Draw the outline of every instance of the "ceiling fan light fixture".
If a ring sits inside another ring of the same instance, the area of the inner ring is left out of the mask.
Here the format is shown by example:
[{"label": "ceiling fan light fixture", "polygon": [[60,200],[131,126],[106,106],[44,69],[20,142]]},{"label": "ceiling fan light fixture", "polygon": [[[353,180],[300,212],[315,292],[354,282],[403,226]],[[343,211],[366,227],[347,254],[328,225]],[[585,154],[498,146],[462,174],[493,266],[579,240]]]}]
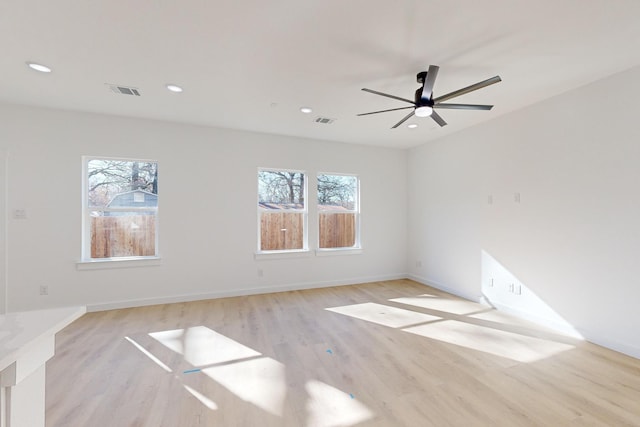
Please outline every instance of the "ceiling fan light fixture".
[{"label": "ceiling fan light fixture", "polygon": [[32,69],[41,72],[46,73],[50,73],[52,70],[48,67],[42,64],[37,63],[33,62],[27,62],[26,64]]},{"label": "ceiling fan light fixture", "polygon": [[420,106],[415,109],[415,115],[419,117],[430,117],[433,111],[432,107],[426,106]]},{"label": "ceiling fan light fixture", "polygon": [[410,129],[418,128],[417,127],[419,126],[415,123],[412,123],[406,126]]},{"label": "ceiling fan light fixture", "polygon": [[176,93],[178,93],[183,92],[183,88],[177,85],[173,84],[167,84],[166,87],[169,91]]},{"label": "ceiling fan light fixture", "polygon": [[307,114],[311,113],[313,110],[311,108],[307,107],[301,107],[300,110],[302,113]]}]

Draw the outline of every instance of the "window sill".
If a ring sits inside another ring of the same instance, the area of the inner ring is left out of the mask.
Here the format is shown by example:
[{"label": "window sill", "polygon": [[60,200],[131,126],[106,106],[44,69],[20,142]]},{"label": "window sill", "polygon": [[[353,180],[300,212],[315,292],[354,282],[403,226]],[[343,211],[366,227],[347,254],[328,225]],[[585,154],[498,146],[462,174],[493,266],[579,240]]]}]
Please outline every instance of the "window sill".
[{"label": "window sill", "polygon": [[309,250],[292,250],[290,251],[262,251],[254,253],[255,260],[270,260],[279,259],[302,258],[310,257],[311,253]]},{"label": "window sill", "polygon": [[336,248],[334,249],[316,249],[315,253],[317,257],[318,256],[333,256],[352,255],[356,255],[364,253],[362,248]]},{"label": "window sill", "polygon": [[76,265],[77,270],[92,270],[101,269],[124,268],[155,266],[161,265],[161,257],[123,257],[121,258],[111,258],[87,260],[82,260],[77,262]]}]

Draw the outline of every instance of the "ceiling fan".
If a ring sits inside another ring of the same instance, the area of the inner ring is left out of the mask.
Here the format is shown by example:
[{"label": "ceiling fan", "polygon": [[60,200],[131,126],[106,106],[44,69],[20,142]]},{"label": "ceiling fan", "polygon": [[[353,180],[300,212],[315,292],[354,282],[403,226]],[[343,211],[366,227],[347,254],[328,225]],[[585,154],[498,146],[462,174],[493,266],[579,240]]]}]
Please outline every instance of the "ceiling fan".
[{"label": "ceiling fan", "polygon": [[406,102],[412,104],[411,106],[390,109],[366,113],[358,114],[360,116],[375,114],[413,108],[414,110],[393,126],[392,129],[396,128],[414,115],[421,117],[430,117],[442,127],[447,124],[435,109],[483,110],[490,110],[494,105],[460,104],[445,103],[443,102],[453,98],[485,87],[500,82],[501,78],[496,76],[445,95],[433,98],[433,88],[438,73],[439,67],[434,65],[430,65],[428,71],[424,71],[417,74],[417,80],[422,86],[416,90],[414,101],[396,96],[364,88],[361,90],[371,93]]}]

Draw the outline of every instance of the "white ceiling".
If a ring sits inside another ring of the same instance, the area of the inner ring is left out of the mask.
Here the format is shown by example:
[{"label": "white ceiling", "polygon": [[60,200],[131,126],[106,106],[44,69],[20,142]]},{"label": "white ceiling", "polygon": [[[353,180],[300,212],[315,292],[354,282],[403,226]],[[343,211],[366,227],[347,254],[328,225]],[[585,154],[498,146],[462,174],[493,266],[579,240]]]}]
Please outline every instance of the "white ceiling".
[{"label": "white ceiling", "polygon": [[[396,0],[1,0],[0,5],[0,101],[23,104],[215,126],[354,143],[406,148],[424,143],[640,64],[640,1],[636,0]],[[504,81],[449,102],[495,104],[493,111],[439,111],[449,125],[441,129],[430,118],[414,118],[395,130],[389,128],[407,114],[407,110],[356,118],[358,113],[405,106],[402,102],[360,91],[364,87],[411,99],[418,86],[414,76],[432,64],[441,66],[433,94],[438,96],[499,74]],[[143,93],[141,97],[118,95],[106,88],[105,83],[135,86]],[[43,74],[27,68],[25,61],[37,61],[52,67],[53,73]],[[169,93],[164,86],[171,82],[185,87],[182,94]],[[594,94],[594,106],[606,109],[606,94]],[[313,122],[319,115],[337,120],[329,125]],[[302,106],[314,108],[311,115],[299,113]],[[405,125],[414,121],[420,126],[410,130]]]}]

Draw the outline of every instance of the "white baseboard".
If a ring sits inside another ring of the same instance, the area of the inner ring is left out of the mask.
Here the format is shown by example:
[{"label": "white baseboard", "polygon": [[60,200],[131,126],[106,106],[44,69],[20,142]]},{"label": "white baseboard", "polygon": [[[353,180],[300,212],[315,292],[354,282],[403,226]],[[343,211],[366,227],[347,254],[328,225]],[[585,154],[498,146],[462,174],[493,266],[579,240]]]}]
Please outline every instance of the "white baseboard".
[{"label": "white baseboard", "polygon": [[318,282],[308,282],[262,287],[256,287],[216,291],[204,293],[187,294],[148,298],[116,301],[103,303],[87,304],[87,312],[93,312],[117,309],[138,307],[163,304],[187,302],[221,298],[271,293],[288,291],[351,285],[380,281],[404,279],[408,276],[404,273],[397,273],[399,274],[376,276],[360,277],[343,280],[339,280]]},{"label": "white baseboard", "polygon": [[[456,296],[472,301],[486,304],[482,296],[465,293],[436,281],[413,274],[398,273],[390,275],[362,277],[343,280],[316,282],[308,282],[262,287],[256,287],[228,290],[224,290],[205,293],[189,294],[99,303],[87,305],[87,312],[93,312],[162,304],[186,302],[220,298],[310,289],[352,285],[372,282],[404,279],[408,278],[421,284],[432,287]],[[598,336],[583,329],[579,329],[581,334],[587,341],[633,357],[640,359],[640,348]],[[509,307],[498,305],[496,309],[565,333],[570,333],[555,323],[531,315]]]},{"label": "white baseboard", "polygon": [[408,278],[420,283],[468,300],[493,306],[498,310],[503,312],[535,323],[573,337],[578,337],[587,341],[632,357],[640,359],[640,348],[603,337],[579,326],[569,329],[565,326],[546,318],[539,317],[527,312],[500,304],[491,303],[491,305],[484,301],[484,297],[462,293],[458,290],[429,279],[414,275],[409,273]]},{"label": "white baseboard", "polygon": [[437,281],[426,278],[412,274],[408,274],[408,278],[424,285],[432,287],[442,291],[474,302],[483,303],[479,295],[474,295],[468,294],[461,292],[457,289],[449,287],[438,282]]},{"label": "white baseboard", "polygon": [[640,348],[638,347],[632,346],[612,340],[605,338],[598,337],[596,338],[592,337],[590,338],[586,338],[588,341],[601,346],[627,355],[635,358],[640,359]]}]

